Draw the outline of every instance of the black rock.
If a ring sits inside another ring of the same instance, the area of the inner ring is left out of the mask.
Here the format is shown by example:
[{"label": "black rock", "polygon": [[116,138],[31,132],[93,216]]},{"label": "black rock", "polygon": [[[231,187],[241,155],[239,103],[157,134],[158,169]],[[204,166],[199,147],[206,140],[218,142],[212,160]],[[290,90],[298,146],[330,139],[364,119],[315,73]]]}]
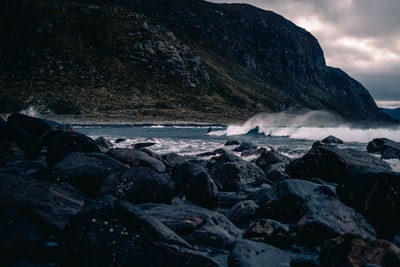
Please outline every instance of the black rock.
[{"label": "black rock", "polygon": [[115,148],[110,150],[106,153],[110,156],[130,166],[141,166],[148,167],[152,168],[161,173],[166,171],[166,167],[164,163],[160,160],[156,158],[151,156],[147,153],[139,150],[126,148]]},{"label": "black rock", "polygon": [[24,130],[32,134],[39,136],[41,136],[47,132],[51,130],[54,130],[60,127],[60,124],[54,121],[42,119],[26,115],[24,114],[17,113],[10,115],[7,119],[7,124]]},{"label": "black rock", "polygon": [[280,163],[289,164],[291,160],[289,158],[274,150],[268,150],[270,151],[265,150],[255,161],[255,164],[264,170],[264,169],[273,164]]},{"label": "black rock", "polygon": [[365,170],[346,176],[343,182],[338,185],[337,192],[340,199],[342,201],[347,205],[354,208],[365,216],[377,230],[377,235],[382,238],[386,238],[390,240],[396,234],[399,229],[400,221],[400,173],[388,171],[377,172],[368,170]]},{"label": "black rock", "polygon": [[384,159],[392,159],[390,158],[400,159],[400,143],[386,138],[376,138],[369,142],[367,146],[367,151],[372,153],[376,152],[382,154],[381,158]]},{"label": "black rock", "polygon": [[308,153],[301,158],[291,161],[286,170],[289,175],[294,178],[310,179],[316,177],[326,180],[326,181],[338,183],[339,182],[350,173],[359,170],[365,169],[386,170],[390,170],[391,168],[389,164],[369,154],[369,153],[353,149],[341,149],[335,146],[325,145],[319,143],[315,143]]},{"label": "black rock", "polygon": [[166,174],[161,174],[153,169],[145,167],[133,167],[133,168],[122,173],[115,173],[108,176],[104,181],[99,191],[99,196],[111,195],[124,200],[134,203],[144,203],[148,202],[157,203],[170,203],[174,195],[174,189],[173,182],[170,176]]},{"label": "black rock", "polygon": [[206,207],[216,207],[218,204],[218,191],[217,187],[205,168],[203,166],[193,163],[189,162],[185,162],[185,163],[175,166],[172,172],[172,177],[175,182],[175,190],[177,195],[181,197],[185,196],[187,200],[192,202],[198,205]]},{"label": "black rock", "polygon": [[26,158],[23,150],[15,144],[6,142],[0,142],[0,166],[2,166],[11,161],[20,160],[22,160]]},{"label": "black rock", "polygon": [[99,153],[101,152],[99,147],[95,141],[89,137],[83,134],[74,132],[50,131],[43,136],[43,144],[47,147],[46,160],[49,167],[51,167],[65,157],[68,153],[75,152],[82,152],[89,153],[94,152]]},{"label": "black rock", "polygon": [[62,181],[67,182],[90,196],[97,196],[98,192],[106,177],[111,174],[129,170],[128,166],[104,154],[98,153],[71,152],[67,155],[51,168],[50,173],[50,178],[54,181]]},{"label": "black rock", "polygon": [[66,231],[66,256],[65,261],[67,266],[146,266],[214,266],[218,266],[215,261],[195,249],[173,231],[152,216],[128,202],[108,196],[96,200],[93,204],[87,207],[74,217]]},{"label": "black rock", "polygon": [[201,207],[179,201],[172,204],[174,205],[156,204],[139,204],[138,206],[145,212],[153,216],[173,230],[188,242],[195,246],[203,246],[221,249],[227,249],[231,247],[236,240],[242,238],[242,230],[236,227],[228,218],[221,214]]},{"label": "black rock", "polygon": [[334,136],[330,135],[329,136],[325,138],[322,140],[321,141],[322,143],[327,144],[333,145],[344,144],[344,142],[340,139]]}]

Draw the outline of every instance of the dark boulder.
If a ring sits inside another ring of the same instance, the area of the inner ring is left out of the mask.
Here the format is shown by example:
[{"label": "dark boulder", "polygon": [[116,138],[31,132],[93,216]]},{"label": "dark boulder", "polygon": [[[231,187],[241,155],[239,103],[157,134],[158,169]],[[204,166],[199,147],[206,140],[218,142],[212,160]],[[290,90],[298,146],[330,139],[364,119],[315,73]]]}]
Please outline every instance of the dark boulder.
[{"label": "dark boulder", "polygon": [[51,167],[65,157],[68,153],[75,152],[81,152],[88,153],[95,152],[99,153],[101,152],[99,147],[95,141],[89,137],[83,134],[75,132],[64,132],[57,130],[55,131],[51,131],[47,133],[43,136],[43,144],[47,147],[46,160],[49,167]]},{"label": "dark boulder", "polygon": [[129,169],[128,166],[104,154],[98,153],[71,152],[50,169],[50,179],[54,181],[62,181],[67,182],[90,196],[96,196],[106,177],[111,174],[125,171]]},{"label": "dark boulder", "polygon": [[201,207],[179,201],[172,204],[174,205],[156,204],[139,204],[138,207],[142,209],[144,212],[156,218],[177,233],[188,242],[194,246],[203,246],[222,249],[230,248],[235,240],[242,237],[242,231],[233,224],[228,218],[221,214]]},{"label": "dark boulder", "polygon": [[286,174],[286,164],[282,162],[277,162],[279,163],[272,164],[265,168],[264,171],[266,178],[270,180],[271,181],[276,182],[280,180],[285,179],[287,175]]},{"label": "dark boulder", "polygon": [[244,239],[235,242],[234,246],[229,255],[228,262],[229,267],[256,267],[260,266],[279,267],[290,267],[290,260],[291,262],[290,254],[284,251],[270,245],[262,243]]},{"label": "dark boulder", "polygon": [[144,142],[142,143],[137,143],[132,145],[132,148],[135,149],[139,149],[152,146],[157,143],[153,142]]},{"label": "dark boulder", "polygon": [[311,246],[319,245],[326,240],[341,235],[350,233],[358,235],[364,238],[373,239],[375,238],[375,230],[365,218],[365,217],[351,208],[345,205],[334,196],[330,191],[320,190],[324,188],[322,187],[316,190],[314,194],[310,195],[304,200],[304,204],[302,208],[304,214],[297,224],[297,243],[299,244]]},{"label": "dark boulder", "polygon": [[158,159],[149,155],[148,153],[139,150],[126,148],[115,148],[110,150],[106,153],[110,156],[132,167],[135,166],[141,166],[148,167],[152,168],[161,173],[166,171],[166,167],[164,163]]},{"label": "dark boulder", "polygon": [[252,150],[256,150],[258,147],[259,146],[251,142],[245,141],[243,142],[241,142],[239,146],[233,149],[232,151],[237,152],[243,152]]},{"label": "dark boulder", "polygon": [[4,142],[0,142],[0,166],[2,166],[11,161],[20,160],[21,160],[25,159],[25,154],[23,150],[15,144],[13,143]]},{"label": "dark boulder", "polygon": [[220,182],[222,186],[222,191],[239,191],[248,187],[255,183],[260,179],[265,179],[265,174],[259,167],[253,163],[242,160],[241,161],[229,162],[225,163],[214,169],[210,173],[211,177],[216,180]]},{"label": "dark boulder", "polygon": [[96,143],[100,148],[100,149],[103,148],[107,151],[115,146],[114,145],[111,141],[110,141],[104,137],[102,136],[100,137],[98,137],[94,140]]},{"label": "dark boulder", "polygon": [[169,167],[175,167],[175,166],[183,163],[189,160],[187,157],[185,157],[173,152],[171,152],[162,156],[162,159],[165,164]]},{"label": "dark boulder", "polygon": [[263,216],[277,220],[286,223],[297,223],[298,221],[304,214],[303,206],[307,197],[315,194],[319,189],[329,192],[333,195],[335,195],[335,188],[310,182],[305,180],[295,179],[288,179],[277,182],[273,187],[260,189],[249,196],[248,198],[255,201],[260,208],[259,211],[259,217]]},{"label": "dark boulder", "polygon": [[254,217],[259,207],[253,200],[243,200],[232,207],[227,215],[230,220],[236,224],[236,225],[241,224],[250,219]]},{"label": "dark boulder", "polygon": [[320,261],[321,267],[347,266],[352,267],[370,266],[375,266],[396,267],[400,266],[400,248],[389,242],[384,240],[377,240],[365,239],[355,235],[348,234],[334,238],[323,243],[320,254]]},{"label": "dark boulder", "polygon": [[236,140],[229,140],[223,145],[226,146],[236,146],[240,145],[240,142]]},{"label": "dark boulder", "polygon": [[188,162],[184,163],[176,166],[172,171],[172,177],[175,182],[175,191],[177,196],[181,197],[185,196],[187,200],[204,207],[216,207],[218,204],[218,191],[217,187],[205,168],[202,166],[194,163]]},{"label": "dark boulder", "polygon": [[291,161],[287,168],[287,172],[292,178],[310,179],[313,177],[317,177],[330,182],[340,182],[348,173],[364,169],[387,170],[391,169],[389,164],[369,154],[369,153],[354,149],[341,149],[335,146],[321,144],[317,142],[313,146],[308,153],[301,158]]},{"label": "dark boulder", "polygon": [[232,162],[240,162],[244,160],[241,157],[237,156],[232,153],[226,151],[222,149],[221,150],[217,150],[219,151],[215,154],[219,154],[219,155],[212,158],[207,162],[207,167],[210,171],[211,170],[215,169],[221,166],[222,164]]},{"label": "dark boulder", "polygon": [[173,182],[170,176],[166,174],[161,174],[153,169],[145,167],[133,167],[133,168],[122,173],[115,173],[108,176],[104,181],[99,191],[99,196],[111,195],[124,200],[134,203],[144,203],[148,202],[159,203],[170,203],[174,195],[174,189]]},{"label": "dark boulder", "polygon": [[400,159],[400,143],[386,138],[376,138],[369,142],[367,146],[367,151],[373,153],[380,153],[382,159],[389,159],[391,158]]},{"label": "dark boulder", "polygon": [[340,139],[334,136],[330,135],[328,136],[322,140],[321,141],[322,143],[331,145],[335,145],[344,144],[344,142]]},{"label": "dark boulder", "polygon": [[255,164],[264,170],[265,169],[271,165],[274,164],[279,163],[283,163],[286,165],[290,163],[291,159],[274,150],[268,150],[270,151],[265,150],[255,161]]},{"label": "dark boulder", "polygon": [[7,124],[17,128],[22,129],[32,134],[39,136],[41,136],[47,132],[56,129],[60,127],[60,124],[54,121],[38,118],[29,116],[24,114],[17,113],[10,115],[7,119]]},{"label": "dark boulder", "polygon": [[384,172],[379,172],[368,171],[364,172],[358,172],[348,176],[344,179],[343,183],[339,184],[337,188],[337,192],[340,199],[342,201],[347,205],[354,208],[365,216],[377,230],[377,235],[382,238],[389,239],[400,229],[400,173],[388,171]]},{"label": "dark boulder", "polygon": [[2,204],[13,208],[18,212],[37,219],[43,224],[60,230],[64,228],[71,216],[75,215],[90,199],[67,183],[61,183],[55,184],[49,181],[35,179],[28,176],[16,176],[12,174],[8,174],[2,173],[0,181],[0,199]]},{"label": "dark boulder", "polygon": [[65,260],[66,266],[156,266],[219,266],[216,262],[202,253],[196,250],[169,228],[149,214],[128,202],[108,196],[96,200],[93,204],[87,207],[74,217],[66,231],[66,255]]}]

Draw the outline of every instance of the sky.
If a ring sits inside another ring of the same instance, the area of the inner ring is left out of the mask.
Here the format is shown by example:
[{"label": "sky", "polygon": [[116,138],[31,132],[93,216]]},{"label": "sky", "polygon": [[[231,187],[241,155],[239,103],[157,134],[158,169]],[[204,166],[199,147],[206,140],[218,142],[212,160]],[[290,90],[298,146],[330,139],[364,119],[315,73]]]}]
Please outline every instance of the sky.
[{"label": "sky", "polygon": [[247,3],[267,10],[271,10],[283,16],[313,34],[318,40],[324,52],[327,65],[340,68],[364,85],[369,91],[379,106],[392,108],[400,106],[400,0],[394,0],[261,0],[241,0],[237,1],[219,0],[208,0],[215,3]]}]

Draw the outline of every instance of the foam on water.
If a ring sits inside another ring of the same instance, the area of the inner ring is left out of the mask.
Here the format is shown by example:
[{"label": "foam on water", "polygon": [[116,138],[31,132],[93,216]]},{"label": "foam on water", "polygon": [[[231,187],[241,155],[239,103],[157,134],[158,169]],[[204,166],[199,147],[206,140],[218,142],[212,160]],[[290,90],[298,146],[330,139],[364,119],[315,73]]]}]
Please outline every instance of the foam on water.
[{"label": "foam on water", "polygon": [[267,136],[276,136],[287,137],[295,139],[320,140],[330,135],[336,136],[346,142],[358,142],[363,143],[368,142],[375,138],[385,137],[396,141],[400,141],[400,126],[380,128],[373,127],[369,128],[364,127],[353,126],[346,124],[339,118],[329,113],[322,111],[310,111],[300,115],[282,112],[273,114],[265,113],[254,116],[241,125],[232,125],[228,126],[225,132],[220,131],[211,134],[220,135],[225,135],[229,136],[246,134],[255,129]]}]

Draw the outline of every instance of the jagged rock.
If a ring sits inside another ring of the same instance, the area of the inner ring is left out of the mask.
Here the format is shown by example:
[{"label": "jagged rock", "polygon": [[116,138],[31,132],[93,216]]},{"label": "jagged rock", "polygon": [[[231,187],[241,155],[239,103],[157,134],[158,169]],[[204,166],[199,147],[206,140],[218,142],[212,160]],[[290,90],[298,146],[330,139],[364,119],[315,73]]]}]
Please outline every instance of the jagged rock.
[{"label": "jagged rock", "polygon": [[389,240],[398,232],[400,223],[400,173],[388,171],[376,172],[366,170],[368,171],[358,172],[352,175],[346,176],[342,183],[338,185],[337,190],[338,195],[341,201],[365,215],[367,218],[377,230],[377,235],[382,238],[389,238]]},{"label": "jagged rock", "polygon": [[280,163],[289,164],[291,160],[289,158],[274,150],[266,151],[266,150],[255,160],[255,164],[264,170],[265,169],[269,166],[273,164]]},{"label": "jagged rock", "polygon": [[323,179],[330,182],[339,182],[350,173],[361,169],[380,170],[385,170],[387,171],[391,169],[389,164],[363,151],[352,149],[341,149],[335,146],[326,145],[316,142],[306,155],[301,158],[291,161],[287,168],[287,172],[290,176],[296,178],[309,179],[316,177]]},{"label": "jagged rock", "polygon": [[110,156],[130,166],[141,166],[148,167],[152,168],[161,173],[166,171],[166,167],[164,163],[156,158],[149,155],[149,154],[139,150],[133,149],[119,148],[110,149],[107,153]]},{"label": "jagged rock", "polygon": [[95,141],[89,137],[83,134],[75,132],[64,132],[57,130],[48,132],[44,135],[42,139],[45,146],[47,146],[46,161],[49,167],[51,167],[55,165],[67,155],[72,152],[97,153],[101,152],[99,147]]},{"label": "jagged rock", "polygon": [[324,242],[321,249],[320,258],[321,267],[347,266],[351,267],[368,266],[368,264],[375,264],[379,266],[392,267],[400,266],[400,248],[389,242],[384,240],[375,240],[365,239],[358,236],[347,234]]},{"label": "jagged rock", "polygon": [[253,163],[247,162],[243,160],[239,161],[233,162],[228,162],[221,165],[217,168],[210,171],[210,174],[213,179],[218,180],[221,184],[224,191],[238,191],[247,187],[256,182],[257,180],[265,178],[265,174],[258,166]]},{"label": "jagged rock", "polygon": [[282,179],[286,176],[286,167],[287,165],[283,162],[277,162],[279,163],[272,164],[265,168],[264,171],[266,178],[272,181],[278,181]]},{"label": "jagged rock", "polygon": [[238,228],[223,215],[219,213],[203,208],[185,203],[181,203],[179,202],[172,205],[156,204],[141,204],[137,206],[147,214],[149,214],[156,218],[177,233],[188,242],[196,247],[198,245],[223,249],[231,248],[234,241],[242,237],[242,231]]},{"label": "jagged rock", "polygon": [[235,146],[240,145],[240,142],[236,140],[229,140],[223,145],[226,146]]},{"label": "jagged rock", "polygon": [[384,159],[392,159],[390,158],[400,159],[400,143],[394,141],[386,138],[376,138],[369,142],[367,146],[367,151],[373,153],[377,152],[381,154],[381,158]]},{"label": "jagged rock", "polygon": [[257,145],[251,142],[245,141],[246,142],[241,142],[239,146],[233,149],[232,151],[237,152],[242,152],[242,153],[246,151],[252,151],[257,149],[258,147]]},{"label": "jagged rock", "polygon": [[291,247],[294,243],[294,239],[292,236],[292,232],[289,225],[283,224],[277,221],[270,219],[264,219],[260,218],[249,222],[245,227],[245,238],[263,238],[264,242],[282,249],[286,249]]},{"label": "jagged rock", "polygon": [[172,178],[175,182],[175,189],[176,195],[181,196],[179,197],[185,196],[187,200],[192,202],[198,205],[206,207],[214,207],[218,205],[218,191],[217,187],[205,168],[203,166],[189,162],[185,162],[185,163],[175,166],[172,172]]},{"label": "jagged rock", "polygon": [[14,113],[7,118],[7,124],[8,124],[17,128],[22,129],[34,135],[41,136],[47,132],[51,130],[59,129],[60,125],[60,124],[54,121],[42,119],[35,117],[34,117],[19,113]]},{"label": "jagged rock", "polygon": [[158,203],[170,203],[174,195],[174,189],[173,182],[170,176],[166,174],[161,174],[153,169],[145,167],[133,167],[133,168],[122,173],[115,173],[108,176],[104,181],[99,191],[99,196],[111,195],[124,200],[134,203],[143,203],[147,202]]},{"label": "jagged rock", "polygon": [[330,135],[329,136],[325,138],[322,140],[321,141],[322,143],[327,144],[336,145],[345,143],[342,140],[334,136]]},{"label": "jagged rock", "polygon": [[254,216],[259,208],[259,206],[252,200],[245,200],[236,204],[229,210],[228,217],[231,221],[237,224],[241,224],[244,220],[250,219]]},{"label": "jagged rock", "polygon": [[228,262],[229,267],[253,267],[267,265],[271,267],[290,267],[290,255],[282,250],[266,244],[252,241],[244,239],[235,242],[234,246],[229,255]]},{"label": "jagged rock", "polygon": [[324,185],[316,184],[305,180],[293,179],[288,179],[277,182],[273,187],[260,189],[249,196],[250,199],[256,202],[259,206],[259,216],[263,216],[274,219],[284,223],[296,223],[304,215],[304,211],[302,209],[306,199],[311,195],[316,194],[317,190],[323,190],[329,194],[335,195],[335,188]]},{"label": "jagged rock", "polygon": [[[0,195],[1,203],[9,208],[13,208],[15,212],[19,213],[25,216],[31,216],[42,224],[61,230],[64,228],[71,217],[80,211],[80,210],[90,199],[67,183],[63,183],[55,184],[48,181],[35,179],[28,176],[17,176],[12,174],[2,173],[0,181]],[[9,226],[13,228],[13,222],[9,220]]]},{"label": "jagged rock", "polygon": [[67,182],[90,196],[96,196],[106,177],[111,174],[128,170],[128,166],[104,154],[98,153],[71,152],[67,155],[51,168],[49,178],[57,182],[62,181]]},{"label": "jagged rock", "polygon": [[364,216],[339,201],[336,196],[332,196],[332,192],[327,192],[318,188],[313,195],[309,195],[304,201],[303,209],[304,215],[297,223],[297,235],[296,239],[298,244],[302,244],[310,246],[319,245],[326,240],[344,234],[355,234],[368,239],[375,239],[375,230],[365,218]]},{"label": "jagged rock", "polygon": [[96,200],[93,204],[87,207],[74,217],[66,231],[66,264],[72,266],[109,266],[115,264],[119,266],[159,266],[218,266],[216,262],[209,258],[203,253],[197,251],[173,231],[150,215],[136,206],[122,200],[107,196]]}]

